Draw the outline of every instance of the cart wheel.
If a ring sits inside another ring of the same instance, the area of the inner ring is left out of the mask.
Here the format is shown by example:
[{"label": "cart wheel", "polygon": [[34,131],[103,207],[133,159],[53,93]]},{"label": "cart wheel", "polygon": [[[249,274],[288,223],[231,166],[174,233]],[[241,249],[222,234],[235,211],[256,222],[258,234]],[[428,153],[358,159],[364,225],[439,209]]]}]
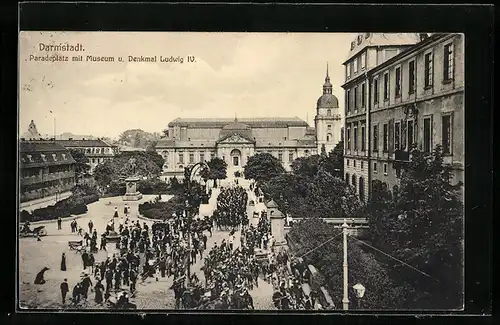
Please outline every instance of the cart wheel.
[{"label": "cart wheel", "polygon": [[42,229],[38,232],[39,236],[45,236],[47,235],[47,231],[46,229]]}]

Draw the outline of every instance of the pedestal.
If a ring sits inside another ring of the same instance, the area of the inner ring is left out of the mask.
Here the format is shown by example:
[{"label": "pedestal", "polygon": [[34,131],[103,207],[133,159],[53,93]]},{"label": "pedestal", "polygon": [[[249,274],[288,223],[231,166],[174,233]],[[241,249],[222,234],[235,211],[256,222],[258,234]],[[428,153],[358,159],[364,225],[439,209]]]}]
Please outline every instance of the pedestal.
[{"label": "pedestal", "polygon": [[122,198],[123,201],[137,201],[143,198],[141,193],[137,191],[137,183],[140,179],[141,178],[134,177],[130,177],[125,180],[126,184],[126,192],[124,196]]},{"label": "pedestal", "polygon": [[271,226],[271,233],[274,238],[274,245],[277,246],[281,246],[286,245],[286,241],[284,232],[285,218],[280,211],[276,211],[276,212],[271,215],[270,214]]}]

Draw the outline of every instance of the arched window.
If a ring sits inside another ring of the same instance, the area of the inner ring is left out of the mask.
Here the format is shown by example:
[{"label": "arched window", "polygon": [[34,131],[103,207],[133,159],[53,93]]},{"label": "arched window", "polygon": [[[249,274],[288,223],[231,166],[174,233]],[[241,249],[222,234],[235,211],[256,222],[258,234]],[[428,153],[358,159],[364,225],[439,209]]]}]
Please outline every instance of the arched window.
[{"label": "arched window", "polygon": [[360,200],[364,202],[365,200],[364,182],[364,179],[365,178],[361,177],[359,179],[359,196]]},{"label": "arched window", "polygon": [[345,174],[346,180],[347,185],[349,185],[349,173],[347,173]]},{"label": "arched window", "polygon": [[356,190],[356,182],[357,184],[356,180],[356,176],[354,175],[352,175],[352,185]]},{"label": "arched window", "polygon": [[328,109],[327,112],[327,116],[331,116],[331,109]]},{"label": "arched window", "polygon": [[332,136],[329,132],[329,134],[327,134],[327,142],[330,142],[332,140]]}]

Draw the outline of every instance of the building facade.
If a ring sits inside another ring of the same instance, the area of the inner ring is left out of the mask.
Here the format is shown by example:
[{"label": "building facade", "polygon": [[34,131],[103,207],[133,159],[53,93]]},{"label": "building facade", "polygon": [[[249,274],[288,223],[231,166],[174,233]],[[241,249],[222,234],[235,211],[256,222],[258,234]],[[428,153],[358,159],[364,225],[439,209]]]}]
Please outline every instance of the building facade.
[{"label": "building facade", "polygon": [[165,160],[163,177],[168,178],[174,176],[183,177],[184,167],[199,162],[208,161],[216,157],[223,159],[228,165],[228,176],[237,171],[242,171],[243,167],[252,155],[265,152],[270,153],[281,161],[286,169],[290,171],[290,166],[294,159],[318,153],[314,129],[308,127],[307,123],[297,118],[281,118],[225,119],[184,119],[178,118],[168,124],[168,136],[157,143],[156,150]]},{"label": "building facade", "polygon": [[117,146],[111,145],[104,141],[100,139],[87,139],[75,140],[71,138],[68,140],[56,140],[56,142],[62,146],[67,149],[77,150],[83,152],[88,159],[90,168],[89,173],[92,174],[95,168],[98,164],[102,163],[107,160],[112,159],[117,152]]},{"label": "building facade", "polygon": [[292,163],[296,158],[312,155],[319,153],[323,144],[328,152],[333,149],[340,139],[342,124],[339,113],[338,100],[332,93],[332,86],[327,72],[322,96],[317,100],[317,111],[315,121],[316,128],[312,128],[304,121],[296,117],[290,118],[250,118],[218,119],[202,118],[198,119],[184,118],[177,118],[168,124],[168,129],[164,130],[165,136],[156,144],[156,150],[165,160],[163,171],[163,178],[167,179],[174,176],[183,177],[184,167],[199,162],[208,161],[215,157],[223,159],[228,165],[228,178],[236,171],[243,171],[243,167],[251,156],[257,153],[270,153],[282,162],[284,168],[290,172]]},{"label": "building facade", "polygon": [[21,203],[44,198],[70,191],[75,184],[74,160],[69,151],[65,148],[51,140],[22,140],[19,144],[19,159],[20,199]]},{"label": "building facade", "polygon": [[[372,180],[379,180],[386,184],[389,190],[396,190],[399,184],[402,167],[411,160],[410,150],[415,145],[419,150],[429,153],[440,143],[446,156],[445,161],[453,167],[455,182],[463,181],[464,143],[463,125],[464,105],[464,77],[463,36],[456,34],[435,34],[430,36],[407,34],[408,42],[391,48],[394,52],[388,57],[378,52],[387,50],[387,47],[375,47],[375,53],[369,44],[350,57],[345,63],[347,67],[363,54],[367,62],[364,71],[353,74],[346,73],[346,82],[343,86],[346,93],[346,137],[344,167],[346,182],[353,186],[361,200],[366,201],[371,191]],[[381,61],[369,59],[370,53],[374,53]],[[409,41],[414,40],[414,45],[408,46]],[[395,39],[402,40],[403,36],[399,36]]]}]

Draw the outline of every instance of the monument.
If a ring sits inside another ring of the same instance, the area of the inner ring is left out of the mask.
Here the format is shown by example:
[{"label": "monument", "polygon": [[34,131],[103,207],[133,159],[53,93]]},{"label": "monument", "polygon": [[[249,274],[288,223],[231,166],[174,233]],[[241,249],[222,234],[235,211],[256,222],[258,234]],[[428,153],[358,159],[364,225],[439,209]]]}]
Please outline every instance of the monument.
[{"label": "monument", "polygon": [[274,246],[282,246],[287,244],[284,231],[285,221],[285,217],[282,212],[278,210],[278,206],[274,200],[269,201],[266,205],[271,224],[271,233],[274,238]]},{"label": "monument", "polygon": [[138,191],[137,190],[137,182],[141,179],[135,175],[135,168],[136,166],[134,157],[129,160],[129,164],[131,165],[133,172],[131,173],[135,176],[128,177],[129,178],[125,179],[126,185],[126,192],[124,196],[122,197],[123,201],[137,201],[141,199],[142,199],[142,194]]}]

